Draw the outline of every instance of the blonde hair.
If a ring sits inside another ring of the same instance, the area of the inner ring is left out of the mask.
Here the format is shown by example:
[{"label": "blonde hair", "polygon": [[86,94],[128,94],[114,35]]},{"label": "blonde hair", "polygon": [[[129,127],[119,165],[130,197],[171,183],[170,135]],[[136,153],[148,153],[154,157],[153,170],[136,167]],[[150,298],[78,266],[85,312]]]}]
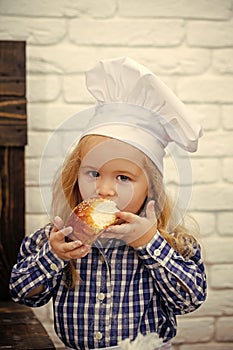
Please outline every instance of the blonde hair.
[{"label": "blonde hair", "polygon": [[[149,200],[153,199],[155,202],[155,210],[157,218],[157,228],[162,236],[166,239],[169,244],[184,257],[188,258],[193,255],[193,251],[197,244],[197,242],[193,235],[195,235],[198,231],[198,226],[193,220],[194,225],[192,234],[190,234],[190,228],[189,231],[183,221],[174,227],[173,231],[169,233],[169,225],[173,212],[174,205],[165,192],[162,175],[155,165],[147,156],[143,154],[144,158],[144,169],[148,177],[148,195],[140,211],[139,215],[144,217],[146,206]],[[99,142],[105,140],[106,136],[94,135],[88,135],[81,139],[78,144],[73,150],[66,160],[61,171],[58,173],[54,183],[53,189],[52,212],[53,216],[58,214],[65,222],[70,214],[73,208],[82,201],[78,184],[78,177],[79,169],[86,147],[94,142]],[[70,261],[65,271],[67,276],[67,286],[73,288],[78,280],[75,269],[74,261]]]},{"label": "blonde hair", "polygon": [[177,222],[178,212],[174,212],[175,206],[172,200],[165,191],[162,175],[152,161],[147,157],[146,158],[145,169],[148,175],[149,179],[149,184],[148,197],[147,201],[151,199],[155,199],[155,208],[157,219],[157,228],[160,233],[174,249],[180,253],[184,258],[188,258],[192,256],[197,246],[197,241],[195,237],[199,237],[199,226],[195,220],[189,215],[183,218],[181,222]]}]

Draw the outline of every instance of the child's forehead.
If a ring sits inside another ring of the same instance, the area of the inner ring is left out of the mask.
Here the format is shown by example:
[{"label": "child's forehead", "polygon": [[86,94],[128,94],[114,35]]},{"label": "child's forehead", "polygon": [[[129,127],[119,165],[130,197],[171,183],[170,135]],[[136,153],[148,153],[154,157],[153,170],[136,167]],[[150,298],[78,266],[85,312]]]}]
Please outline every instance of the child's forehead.
[{"label": "child's forehead", "polygon": [[88,137],[88,141],[84,144],[82,155],[82,162],[88,163],[99,167],[109,161],[116,159],[120,159],[129,160],[129,161],[137,164],[138,166],[143,167],[145,160],[145,155],[139,150],[137,148],[130,145],[125,142],[116,139],[105,137],[93,135]]}]

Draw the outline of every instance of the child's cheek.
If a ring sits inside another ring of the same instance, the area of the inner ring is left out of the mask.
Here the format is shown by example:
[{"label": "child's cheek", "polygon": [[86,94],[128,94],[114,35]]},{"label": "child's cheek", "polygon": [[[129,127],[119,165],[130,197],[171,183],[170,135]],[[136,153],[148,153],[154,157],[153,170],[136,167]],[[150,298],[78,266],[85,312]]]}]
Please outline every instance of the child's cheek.
[{"label": "child's cheek", "polygon": [[80,194],[81,194],[82,200],[83,200],[97,196],[96,195],[96,185],[95,181],[88,181],[84,176],[80,176],[78,181]]},{"label": "child's cheek", "polygon": [[118,184],[117,187],[117,205],[119,209],[119,210],[124,211],[126,207],[127,207],[131,204],[134,197],[134,188],[132,184],[130,182],[126,184]]}]

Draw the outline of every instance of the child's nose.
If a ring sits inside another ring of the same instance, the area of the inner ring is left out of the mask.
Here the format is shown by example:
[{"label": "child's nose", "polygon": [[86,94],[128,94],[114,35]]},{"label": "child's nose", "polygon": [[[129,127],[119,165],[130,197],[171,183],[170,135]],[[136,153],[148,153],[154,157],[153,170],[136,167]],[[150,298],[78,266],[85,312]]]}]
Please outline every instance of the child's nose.
[{"label": "child's nose", "polygon": [[96,190],[98,195],[102,197],[112,197],[116,195],[116,184],[113,182],[109,180],[103,180],[98,182]]}]

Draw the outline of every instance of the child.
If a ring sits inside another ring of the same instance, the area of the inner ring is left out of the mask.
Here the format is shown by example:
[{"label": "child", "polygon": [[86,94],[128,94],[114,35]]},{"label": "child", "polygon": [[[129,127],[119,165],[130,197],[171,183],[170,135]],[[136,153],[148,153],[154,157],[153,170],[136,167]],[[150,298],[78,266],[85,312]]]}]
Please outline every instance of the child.
[{"label": "child", "polygon": [[[17,264],[13,268],[10,285],[13,300],[34,307],[43,305],[53,298],[55,331],[67,347],[82,350],[115,347],[124,339],[135,339],[139,333],[143,335],[154,333],[164,340],[161,349],[171,349],[171,339],[176,335],[176,316],[196,310],[204,301],[206,296],[206,285],[204,268],[200,253],[200,246],[184,225],[174,221],[173,208],[164,189],[163,178],[163,165],[164,149],[168,143],[173,141],[187,151],[195,151],[201,132],[200,128],[188,119],[183,105],[167,87],[149,70],[128,58],[118,58],[111,60],[102,61],[87,73],[87,86],[89,90],[98,101],[97,106],[89,112],[91,116],[90,121],[80,140],[66,160],[61,173],[55,182],[53,192],[54,224],[50,224],[24,239],[20,251]],[[110,227],[90,246],[84,245],[78,240],[67,243],[66,236],[72,232],[72,228],[63,226],[72,210],[82,200],[93,197],[107,198],[115,201],[119,209],[118,217],[122,223]]]}]

